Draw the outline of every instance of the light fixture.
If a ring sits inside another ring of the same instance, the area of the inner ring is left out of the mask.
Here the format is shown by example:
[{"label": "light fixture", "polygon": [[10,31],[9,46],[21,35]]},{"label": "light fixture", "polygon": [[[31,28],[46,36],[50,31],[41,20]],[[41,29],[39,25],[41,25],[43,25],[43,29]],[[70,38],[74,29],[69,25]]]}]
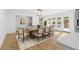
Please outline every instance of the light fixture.
[{"label": "light fixture", "polygon": [[44,10],[41,9],[37,9],[38,13],[37,15],[40,19],[42,16],[41,12]]},{"label": "light fixture", "polygon": [[42,9],[37,9],[37,11],[42,11]]}]

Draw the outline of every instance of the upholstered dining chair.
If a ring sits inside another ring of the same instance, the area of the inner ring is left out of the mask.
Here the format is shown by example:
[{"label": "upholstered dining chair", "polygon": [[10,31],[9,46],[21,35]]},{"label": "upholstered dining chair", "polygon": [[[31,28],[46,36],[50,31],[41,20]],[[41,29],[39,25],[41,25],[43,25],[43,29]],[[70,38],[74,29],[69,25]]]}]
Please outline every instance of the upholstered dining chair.
[{"label": "upholstered dining chair", "polygon": [[43,32],[45,39],[47,36],[48,38],[50,33],[49,29],[51,28],[47,27],[46,27],[44,31],[44,34]]},{"label": "upholstered dining chair", "polygon": [[38,40],[43,39],[43,28],[39,28],[38,30],[39,31],[34,34],[34,35],[36,39],[36,40],[40,41]]},{"label": "upholstered dining chair", "polygon": [[24,29],[22,28],[18,28],[17,30],[18,40],[22,39],[24,43]]},{"label": "upholstered dining chair", "polygon": [[21,38],[24,43],[24,39],[27,38],[28,34],[25,30],[26,29],[20,28],[17,30],[18,38],[19,41]]},{"label": "upholstered dining chair", "polygon": [[53,35],[54,37],[54,32],[55,26],[53,24],[50,28],[50,32],[52,36]]},{"label": "upholstered dining chair", "polygon": [[50,32],[50,36],[52,36],[53,35],[54,37],[54,28],[52,27],[51,26],[49,30]]},{"label": "upholstered dining chair", "polygon": [[31,38],[29,36],[29,30],[28,29],[24,29],[24,37],[27,39]]}]

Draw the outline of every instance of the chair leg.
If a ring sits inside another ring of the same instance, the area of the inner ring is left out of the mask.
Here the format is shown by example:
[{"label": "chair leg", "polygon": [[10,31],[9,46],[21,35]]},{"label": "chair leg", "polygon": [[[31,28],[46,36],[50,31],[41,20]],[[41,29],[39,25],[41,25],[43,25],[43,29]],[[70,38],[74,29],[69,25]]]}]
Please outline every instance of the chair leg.
[{"label": "chair leg", "polygon": [[29,35],[27,35],[27,39],[29,39]]},{"label": "chair leg", "polygon": [[35,35],[34,38],[35,42],[37,39],[37,37]]},{"label": "chair leg", "polygon": [[19,38],[18,36],[18,40],[19,42]]},{"label": "chair leg", "polygon": [[19,38],[18,36],[18,40],[19,42]]},{"label": "chair leg", "polygon": [[42,35],[42,41],[44,39]]},{"label": "chair leg", "polygon": [[46,35],[44,35],[45,40],[46,39]]},{"label": "chair leg", "polygon": [[38,43],[40,39],[38,36]]},{"label": "chair leg", "polygon": [[39,37],[37,37],[37,41],[39,42]]},{"label": "chair leg", "polygon": [[38,37],[36,36],[34,37],[37,42],[38,38]]},{"label": "chair leg", "polygon": [[23,43],[24,41],[24,34],[23,36]]}]

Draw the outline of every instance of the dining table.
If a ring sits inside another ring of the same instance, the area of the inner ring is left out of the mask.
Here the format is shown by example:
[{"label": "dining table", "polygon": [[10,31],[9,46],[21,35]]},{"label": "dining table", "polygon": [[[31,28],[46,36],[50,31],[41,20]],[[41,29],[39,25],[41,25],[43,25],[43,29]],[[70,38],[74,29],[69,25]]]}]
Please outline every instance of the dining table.
[{"label": "dining table", "polygon": [[30,38],[34,39],[34,32],[37,32],[39,30],[36,28],[30,28],[29,30],[28,28],[29,36]]}]

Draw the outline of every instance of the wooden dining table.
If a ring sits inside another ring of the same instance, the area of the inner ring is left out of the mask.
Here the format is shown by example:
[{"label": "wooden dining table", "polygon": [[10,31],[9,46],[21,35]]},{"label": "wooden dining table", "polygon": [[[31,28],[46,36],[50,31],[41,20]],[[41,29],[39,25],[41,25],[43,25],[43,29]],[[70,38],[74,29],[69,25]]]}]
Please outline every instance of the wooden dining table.
[{"label": "wooden dining table", "polygon": [[34,34],[33,36],[34,32],[38,31],[38,29],[36,28],[30,28],[29,30],[28,28],[29,36],[29,37],[33,39],[34,38]]}]

